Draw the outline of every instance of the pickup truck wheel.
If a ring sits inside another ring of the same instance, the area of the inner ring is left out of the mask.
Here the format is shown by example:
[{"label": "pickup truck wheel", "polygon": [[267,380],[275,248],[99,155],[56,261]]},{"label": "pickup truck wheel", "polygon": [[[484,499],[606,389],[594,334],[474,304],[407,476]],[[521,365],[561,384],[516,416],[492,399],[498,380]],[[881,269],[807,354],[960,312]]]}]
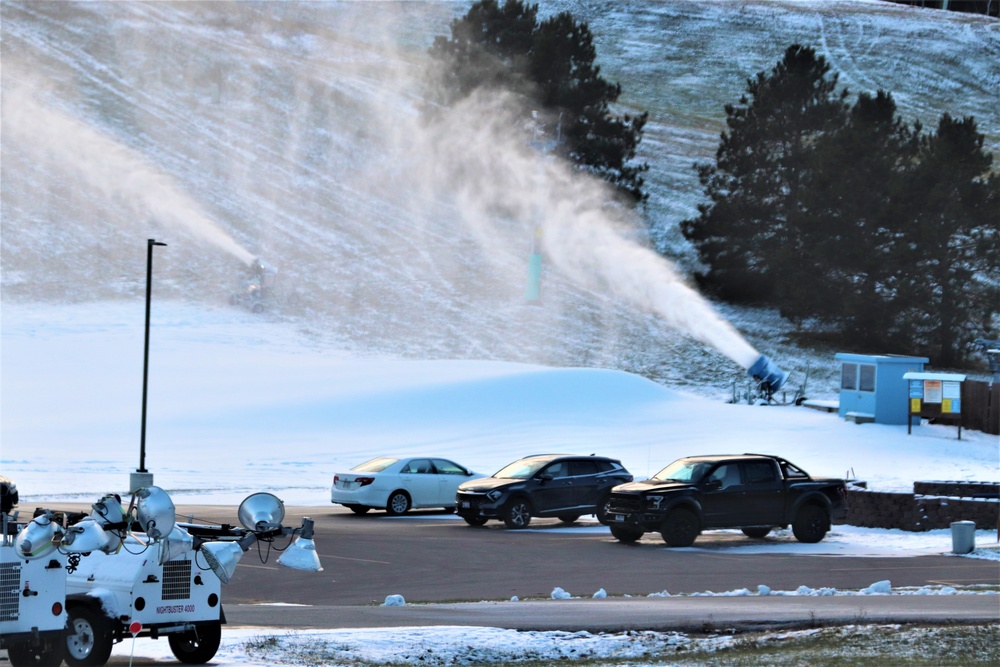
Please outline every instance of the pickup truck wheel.
[{"label": "pickup truck wheel", "polygon": [[816,505],[807,505],[799,509],[792,526],[792,531],[797,540],[804,543],[816,543],[822,540],[828,530],[829,520],[827,512]]},{"label": "pickup truck wheel", "polygon": [[692,545],[700,532],[696,515],[689,509],[679,508],[670,512],[661,528],[661,534],[664,541],[671,547],[686,547]]},{"label": "pickup truck wheel", "polygon": [[751,527],[745,527],[741,530],[746,536],[757,539],[766,537],[771,531],[773,527],[767,526],[753,526]]},{"label": "pickup truck wheel", "polygon": [[482,526],[487,523],[488,519],[484,517],[477,517],[463,517],[464,521],[471,526]]},{"label": "pickup truck wheel", "polygon": [[513,529],[521,529],[525,528],[529,525],[531,518],[531,508],[527,500],[516,498],[508,503],[504,515],[504,522],[507,527]]},{"label": "pickup truck wheel", "polygon": [[180,662],[187,664],[204,664],[214,657],[221,643],[221,622],[200,625],[194,630],[181,633],[173,633],[168,635],[168,641],[171,651]]},{"label": "pickup truck wheel", "polygon": [[35,647],[28,642],[8,646],[8,659],[11,667],[22,667],[33,666],[44,667],[61,664],[65,653],[65,639],[61,636],[44,639],[41,646]]},{"label": "pickup truck wheel", "polygon": [[611,526],[610,529],[612,535],[619,541],[623,543],[633,543],[639,540],[643,534],[641,531],[634,530],[618,526]]},{"label": "pickup truck wheel", "polygon": [[69,633],[66,638],[66,651],[63,659],[71,667],[92,667],[106,665],[113,647],[111,620],[96,610],[86,606],[75,606],[67,610]]}]

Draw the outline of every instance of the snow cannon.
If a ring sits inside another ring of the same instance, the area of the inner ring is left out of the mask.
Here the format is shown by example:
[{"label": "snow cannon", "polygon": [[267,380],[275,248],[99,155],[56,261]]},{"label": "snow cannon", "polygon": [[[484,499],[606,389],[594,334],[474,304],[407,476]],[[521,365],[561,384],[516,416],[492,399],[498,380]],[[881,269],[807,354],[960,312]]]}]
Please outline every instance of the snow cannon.
[{"label": "snow cannon", "polygon": [[759,382],[762,391],[769,398],[783,386],[788,379],[789,373],[781,370],[770,358],[762,354],[749,368],[747,372],[750,377]]}]

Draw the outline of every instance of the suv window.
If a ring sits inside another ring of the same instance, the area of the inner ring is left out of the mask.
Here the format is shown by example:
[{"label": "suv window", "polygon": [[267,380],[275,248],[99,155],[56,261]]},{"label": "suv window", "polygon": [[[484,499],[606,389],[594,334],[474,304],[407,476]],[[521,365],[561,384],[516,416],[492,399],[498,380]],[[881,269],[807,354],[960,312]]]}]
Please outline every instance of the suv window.
[{"label": "suv window", "polygon": [[597,464],[591,460],[574,460],[569,462],[570,475],[575,477],[578,476],[593,475],[597,474],[598,470]]},{"label": "suv window", "polygon": [[568,462],[564,461],[560,461],[551,464],[542,470],[542,474],[550,475],[554,478],[560,478],[569,476],[569,469]]},{"label": "suv window", "polygon": [[595,461],[599,472],[611,472],[622,469],[622,466],[610,460],[603,459]]}]

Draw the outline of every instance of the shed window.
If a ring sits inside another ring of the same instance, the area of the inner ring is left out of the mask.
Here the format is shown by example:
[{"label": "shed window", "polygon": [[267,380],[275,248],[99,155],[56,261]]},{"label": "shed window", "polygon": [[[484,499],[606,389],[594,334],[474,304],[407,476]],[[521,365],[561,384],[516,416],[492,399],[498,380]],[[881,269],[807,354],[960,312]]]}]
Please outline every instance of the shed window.
[{"label": "shed window", "polygon": [[858,364],[852,363],[844,363],[842,366],[842,381],[841,388],[845,390],[857,390],[857,374]]},{"label": "shed window", "polygon": [[859,370],[859,391],[874,392],[875,388],[876,366],[871,364],[861,364]]},{"label": "shed window", "polygon": [[872,364],[844,363],[842,366],[842,381],[841,386],[842,390],[860,391],[867,392],[875,392],[876,365]]}]

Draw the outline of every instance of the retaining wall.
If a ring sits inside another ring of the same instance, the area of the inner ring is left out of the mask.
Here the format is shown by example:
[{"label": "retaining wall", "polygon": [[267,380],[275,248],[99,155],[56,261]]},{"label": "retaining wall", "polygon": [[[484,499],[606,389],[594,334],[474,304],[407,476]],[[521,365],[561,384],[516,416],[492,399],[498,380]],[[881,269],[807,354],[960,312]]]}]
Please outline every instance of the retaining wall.
[{"label": "retaining wall", "polygon": [[840,523],[864,527],[892,528],[918,532],[949,527],[954,521],[973,521],[978,529],[1000,529],[1000,483],[952,482],[915,482],[914,487],[915,493],[887,492],[871,491],[861,486],[849,485],[847,501],[849,508],[847,518]]}]

